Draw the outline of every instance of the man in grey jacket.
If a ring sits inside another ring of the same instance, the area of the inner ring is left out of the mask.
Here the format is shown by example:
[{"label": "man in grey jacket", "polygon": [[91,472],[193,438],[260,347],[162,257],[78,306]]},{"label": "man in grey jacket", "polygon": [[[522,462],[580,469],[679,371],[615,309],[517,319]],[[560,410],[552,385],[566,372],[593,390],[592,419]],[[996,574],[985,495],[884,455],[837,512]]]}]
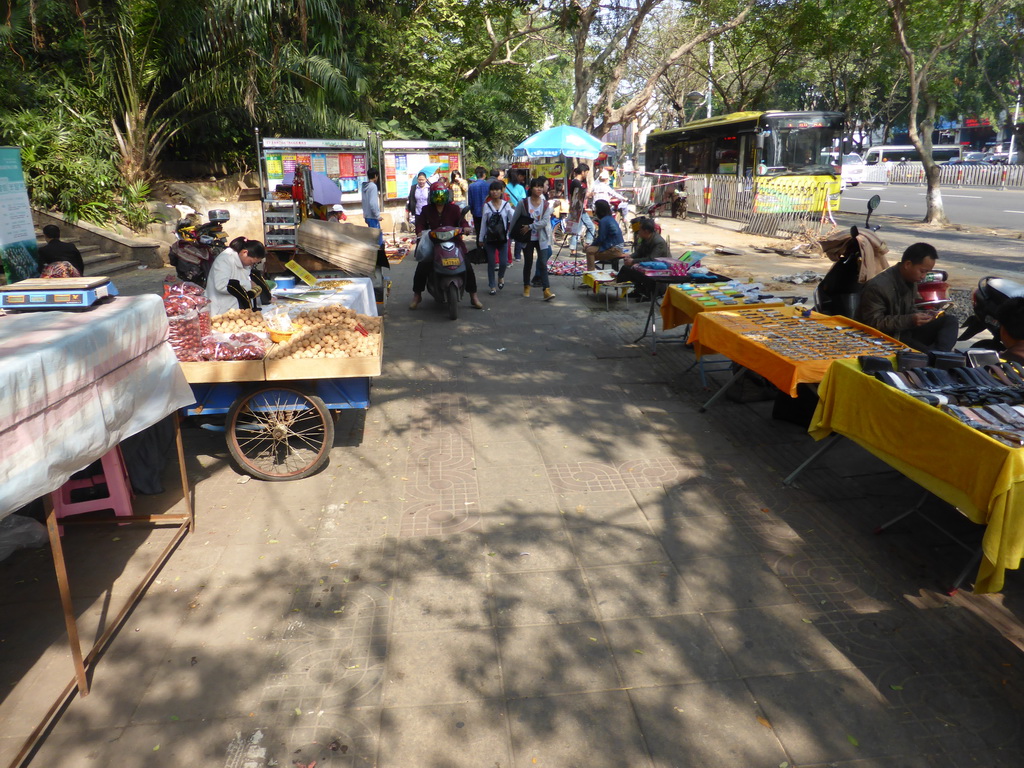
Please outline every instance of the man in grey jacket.
[{"label": "man in grey jacket", "polygon": [[888,268],[865,283],[861,293],[856,319],[916,349],[924,351],[951,351],[956,341],[958,324],[953,314],[936,315],[918,308],[917,304],[921,299],[916,287],[935,266],[938,255],[935,247],[922,241],[911,245],[904,251],[900,263]]},{"label": "man in grey jacket", "polygon": [[[377,168],[370,168],[367,172],[368,181],[364,182],[362,186],[362,209],[365,222],[368,227],[380,229],[380,210],[378,181],[379,177],[379,172]],[[379,245],[384,246],[383,234],[381,231]]]}]

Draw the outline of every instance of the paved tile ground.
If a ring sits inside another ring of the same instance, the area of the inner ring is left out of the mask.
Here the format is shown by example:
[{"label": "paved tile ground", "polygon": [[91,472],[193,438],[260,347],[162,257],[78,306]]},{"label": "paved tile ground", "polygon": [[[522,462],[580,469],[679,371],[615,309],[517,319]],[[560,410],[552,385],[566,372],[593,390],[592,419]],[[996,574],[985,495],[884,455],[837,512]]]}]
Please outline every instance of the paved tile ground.
[{"label": "paved tile ground", "polygon": [[[1012,573],[1005,597],[945,596],[941,589],[961,567],[963,552],[922,523],[910,519],[879,538],[870,531],[918,498],[916,488],[850,444],[837,447],[793,489],[780,481],[813,447],[801,428],[771,419],[771,403],[722,401],[703,415],[696,410],[707,395],[680,344],[650,350],[627,343],[638,333],[647,305],[605,304],[555,279],[556,301],[523,300],[513,272],[503,293],[451,324],[428,298],[416,313],[404,309],[413,265],[400,266],[386,325],[386,360],[367,414],[343,414],[328,469],[294,483],[239,482],[219,436],[194,429],[185,434],[200,526],[172,557],[97,666],[91,695],[72,701],[30,764],[63,766],[376,766],[380,768],[778,768],[944,768],[1020,766],[1022,750],[1022,579]],[[5,764],[70,673],[48,554],[35,550],[0,565],[0,764]],[[95,637],[168,534],[129,528],[88,528],[66,536],[72,580],[86,638]],[[934,501],[928,511],[974,541],[979,531]],[[138,501],[157,512],[177,502],[172,492]]]}]

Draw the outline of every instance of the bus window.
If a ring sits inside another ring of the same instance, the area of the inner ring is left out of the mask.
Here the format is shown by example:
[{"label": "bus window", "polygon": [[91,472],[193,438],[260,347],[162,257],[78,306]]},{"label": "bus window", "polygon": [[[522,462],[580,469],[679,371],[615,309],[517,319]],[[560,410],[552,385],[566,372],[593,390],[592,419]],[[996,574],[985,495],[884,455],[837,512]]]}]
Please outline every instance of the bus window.
[{"label": "bus window", "polygon": [[783,128],[764,132],[764,150],[761,161],[767,168],[767,174],[773,174],[790,172],[805,173],[833,173],[833,168],[829,163],[823,162],[820,154],[822,146],[831,146],[835,131],[827,128],[797,129]]}]

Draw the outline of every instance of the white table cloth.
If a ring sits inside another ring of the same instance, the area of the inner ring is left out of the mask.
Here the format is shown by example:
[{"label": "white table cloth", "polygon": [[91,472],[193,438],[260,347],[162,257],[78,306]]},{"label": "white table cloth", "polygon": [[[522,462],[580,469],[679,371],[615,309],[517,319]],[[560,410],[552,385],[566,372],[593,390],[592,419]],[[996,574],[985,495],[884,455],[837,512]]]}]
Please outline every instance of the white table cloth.
[{"label": "white table cloth", "polygon": [[86,311],[70,312],[48,311],[0,316],[0,477],[0,518],[62,485],[73,474],[97,460],[125,438],[151,426],[179,408],[192,404],[195,399],[167,340],[168,326],[160,296],[118,297]]},{"label": "white table cloth", "polygon": [[335,304],[340,304],[362,314],[369,316],[377,316],[378,312],[375,298],[373,279],[366,277],[352,277],[347,276],[340,278],[325,278],[329,280],[349,280],[353,284],[340,288],[327,290],[314,287],[309,288],[301,284],[295,288],[273,291],[274,296],[293,297],[297,298],[304,295],[307,291],[324,292],[321,296],[313,297],[301,303],[287,301],[281,303],[290,308],[295,307],[302,309],[307,304],[314,307]]}]

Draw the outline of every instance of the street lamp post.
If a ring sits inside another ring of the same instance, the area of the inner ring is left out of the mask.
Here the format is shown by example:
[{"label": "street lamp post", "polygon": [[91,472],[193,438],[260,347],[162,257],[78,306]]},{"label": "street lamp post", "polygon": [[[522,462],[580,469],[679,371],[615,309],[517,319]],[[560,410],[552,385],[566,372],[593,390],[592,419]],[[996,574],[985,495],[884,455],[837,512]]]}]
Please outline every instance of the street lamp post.
[{"label": "street lamp post", "polygon": [[1016,133],[1021,104],[1021,92],[1018,91],[1011,132],[1009,151],[1007,158],[1007,164],[1011,164],[1014,159]]}]

